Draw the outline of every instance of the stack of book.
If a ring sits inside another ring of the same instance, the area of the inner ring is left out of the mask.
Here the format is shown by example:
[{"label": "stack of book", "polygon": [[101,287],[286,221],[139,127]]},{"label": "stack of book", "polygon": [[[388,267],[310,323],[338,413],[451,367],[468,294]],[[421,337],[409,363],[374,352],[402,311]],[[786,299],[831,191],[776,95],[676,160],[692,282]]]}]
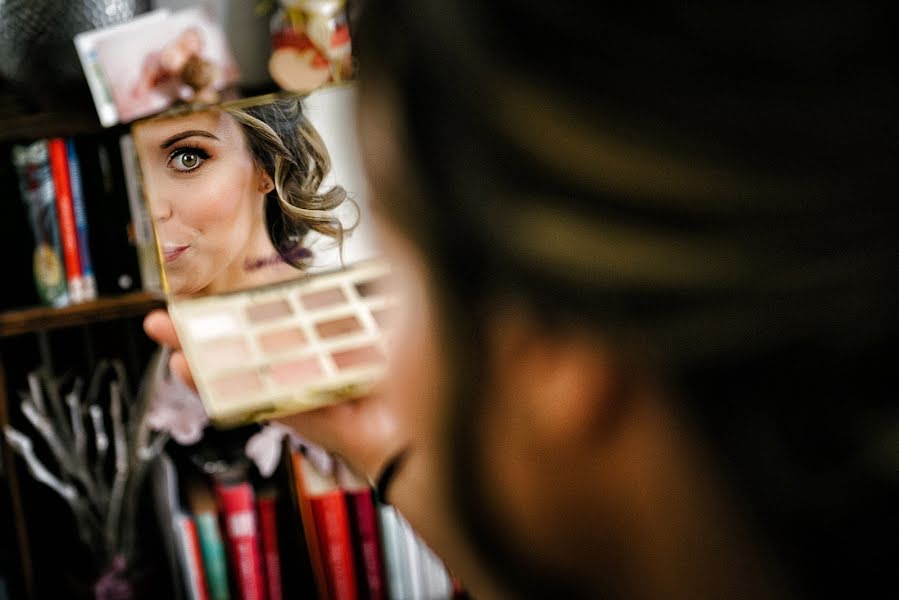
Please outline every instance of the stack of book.
[{"label": "stack of book", "polygon": [[17,170],[21,194],[26,205],[35,242],[33,261],[35,280],[40,298],[46,304],[57,307],[96,299],[97,292],[88,241],[88,227],[78,158],[73,139],[53,138],[13,147],[13,161]]},{"label": "stack of book", "polygon": [[[462,594],[457,582],[450,576],[442,561],[423,543],[394,508],[378,503],[369,487],[338,466],[316,463],[294,448],[285,461],[284,485],[254,484],[247,477],[218,476],[209,481],[188,481],[185,493],[169,492],[173,508],[165,518],[171,518],[178,566],[186,596],[192,600],[278,600],[289,597],[316,597],[320,599],[384,600],[453,598]],[[182,507],[179,498],[186,498]]]}]

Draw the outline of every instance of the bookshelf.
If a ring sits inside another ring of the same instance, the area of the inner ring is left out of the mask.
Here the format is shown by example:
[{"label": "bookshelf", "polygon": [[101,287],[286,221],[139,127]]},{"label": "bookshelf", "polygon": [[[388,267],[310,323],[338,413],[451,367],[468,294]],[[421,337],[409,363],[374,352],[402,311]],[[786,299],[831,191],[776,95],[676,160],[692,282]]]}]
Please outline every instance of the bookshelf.
[{"label": "bookshelf", "polygon": [[143,292],[135,292],[120,296],[100,298],[94,301],[57,309],[43,306],[0,312],[0,339],[26,334],[52,330],[145,315],[154,308],[160,308],[165,305],[164,300],[154,295]]},{"label": "bookshelf", "polygon": [[[0,205],[0,250],[4,255],[3,294],[0,303],[0,429],[7,425],[26,429],[15,392],[25,387],[26,374],[39,365],[48,365],[53,374],[89,374],[101,358],[116,357],[124,360],[131,381],[137,382],[155,347],[142,332],[141,321],[146,312],[165,305],[161,297],[141,291],[131,282],[128,289],[120,287],[119,276],[133,282],[139,281],[136,251],[128,239],[129,204],[118,171],[117,139],[127,128],[102,129],[92,106],[74,98],[70,106],[56,111],[23,112],[4,102],[0,110],[0,191],[9,201]],[[12,145],[52,137],[73,137],[81,143],[92,172],[88,172],[90,240],[96,267],[106,275],[99,299],[62,308],[38,305],[31,269],[32,235],[11,159]],[[5,549],[0,554],[0,573],[14,598],[62,597],[72,589],[72,580],[55,563],[72,548],[65,518],[43,519],[49,496],[36,485],[22,462],[0,436],[2,464],[0,483],[1,504],[8,511],[0,528],[0,541]],[[105,159],[113,170],[101,173],[97,165]],[[102,145],[109,153],[103,158],[96,155]],[[61,522],[63,529],[57,532],[51,524]],[[50,569],[55,577],[39,577]]]}]

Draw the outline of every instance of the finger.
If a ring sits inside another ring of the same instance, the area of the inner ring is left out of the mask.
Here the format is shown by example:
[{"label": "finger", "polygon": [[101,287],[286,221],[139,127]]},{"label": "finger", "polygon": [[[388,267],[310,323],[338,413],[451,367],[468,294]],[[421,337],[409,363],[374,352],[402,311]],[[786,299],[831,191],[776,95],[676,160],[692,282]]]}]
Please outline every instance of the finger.
[{"label": "finger", "polygon": [[169,360],[169,369],[186,384],[190,388],[197,392],[197,388],[185,356],[181,351],[174,351]]},{"label": "finger", "polygon": [[157,309],[149,313],[145,318],[143,324],[144,329],[148,336],[159,344],[175,349],[180,349],[180,343],[171,318],[165,310],[161,309]]}]

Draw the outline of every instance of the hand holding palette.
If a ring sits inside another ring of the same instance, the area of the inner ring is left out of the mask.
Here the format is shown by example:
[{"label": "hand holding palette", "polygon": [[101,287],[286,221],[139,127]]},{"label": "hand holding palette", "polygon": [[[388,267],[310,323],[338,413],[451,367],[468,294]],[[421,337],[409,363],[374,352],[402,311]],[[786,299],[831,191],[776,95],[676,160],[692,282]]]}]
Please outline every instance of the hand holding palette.
[{"label": "hand holding palette", "polygon": [[377,257],[365,214],[364,190],[352,134],[352,87],[324,89],[308,97],[269,97],[160,116],[133,126],[149,210],[153,221],[171,315],[209,418],[223,424],[235,424],[309,409],[367,393],[384,372],[386,357],[384,328],[396,300],[389,292],[389,267]]}]

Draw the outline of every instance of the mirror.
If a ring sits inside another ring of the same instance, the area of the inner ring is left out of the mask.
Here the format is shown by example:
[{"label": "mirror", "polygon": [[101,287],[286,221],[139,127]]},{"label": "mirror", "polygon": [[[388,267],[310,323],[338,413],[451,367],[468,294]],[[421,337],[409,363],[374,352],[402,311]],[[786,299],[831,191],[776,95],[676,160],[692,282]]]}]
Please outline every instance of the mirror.
[{"label": "mirror", "polygon": [[387,346],[384,330],[395,307],[389,288],[389,268],[379,259],[367,209],[366,191],[355,135],[353,86],[346,85],[322,89],[304,97],[276,95],[163,114],[134,125],[132,130],[171,315],[208,414],[221,424],[239,423],[307,409],[368,392],[385,368]]},{"label": "mirror", "polygon": [[275,95],[168,113],[136,124],[133,130],[149,212],[154,226],[166,291],[172,297],[192,297],[242,290],[336,268],[372,256],[376,251],[366,217],[366,190],[356,143],[353,104],[354,87],[348,85],[322,89],[306,97]]}]

